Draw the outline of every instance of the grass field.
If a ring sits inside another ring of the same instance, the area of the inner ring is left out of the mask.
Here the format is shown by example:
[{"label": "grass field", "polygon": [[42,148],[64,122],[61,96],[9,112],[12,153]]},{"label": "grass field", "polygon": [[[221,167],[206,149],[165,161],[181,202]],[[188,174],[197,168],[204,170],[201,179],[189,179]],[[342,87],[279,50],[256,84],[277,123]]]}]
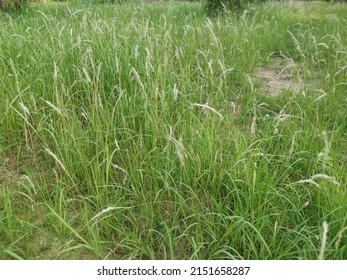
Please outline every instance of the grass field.
[{"label": "grass field", "polygon": [[347,259],[347,28],[347,6],[342,4],[330,5],[326,3],[275,3],[252,7],[242,14],[211,18],[206,17],[201,3],[168,2],[157,4],[115,5],[31,4],[26,12],[0,15],[0,259]]}]

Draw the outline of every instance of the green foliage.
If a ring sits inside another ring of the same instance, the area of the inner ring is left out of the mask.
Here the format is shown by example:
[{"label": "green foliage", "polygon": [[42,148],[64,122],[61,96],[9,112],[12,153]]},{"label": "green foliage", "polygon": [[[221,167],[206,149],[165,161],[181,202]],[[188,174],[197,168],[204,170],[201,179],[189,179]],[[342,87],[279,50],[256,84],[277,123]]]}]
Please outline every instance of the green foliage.
[{"label": "green foliage", "polygon": [[[229,16],[206,19],[201,3],[173,2],[156,5],[83,5],[63,3],[36,4],[29,15],[18,13],[0,16],[0,259],[291,259],[316,259],[323,251],[325,259],[347,259],[347,175],[346,171],[347,129],[346,114],[347,6],[319,2],[300,4],[275,3],[258,7],[240,17]],[[298,90],[279,90],[277,95],[269,95],[267,88],[270,83],[276,85],[278,75],[286,81],[298,81],[302,87]],[[326,222],[330,227],[326,237],[322,226]],[[299,75],[293,80],[288,71]]]},{"label": "green foliage", "polygon": [[228,10],[238,11],[242,9],[245,5],[247,1],[237,0],[207,0],[205,4],[205,9],[208,15],[211,15],[220,13],[224,12]]},{"label": "green foliage", "polygon": [[24,6],[27,2],[27,0],[0,0],[0,10],[5,11],[11,11],[18,10],[24,7]]},{"label": "green foliage", "polygon": [[136,0],[80,0],[82,3],[87,4],[122,4],[126,3],[139,2]]},{"label": "green foliage", "polygon": [[213,15],[225,12],[225,11],[238,12],[242,11],[246,8],[248,4],[252,3],[256,3],[265,2],[268,0],[206,0],[205,5],[205,9],[207,14],[209,15]]}]

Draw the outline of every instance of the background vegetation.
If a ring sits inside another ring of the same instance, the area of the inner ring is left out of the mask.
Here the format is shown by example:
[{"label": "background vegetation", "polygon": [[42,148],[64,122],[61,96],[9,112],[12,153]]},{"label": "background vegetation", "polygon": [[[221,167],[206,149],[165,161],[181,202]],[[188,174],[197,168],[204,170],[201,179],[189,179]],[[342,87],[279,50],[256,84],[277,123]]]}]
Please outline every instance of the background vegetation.
[{"label": "background vegetation", "polygon": [[[92,5],[57,3],[42,4],[32,3],[21,13],[0,13],[0,259],[319,259],[347,259],[347,176],[346,172],[347,126],[346,112],[347,8],[344,4],[331,5],[327,3],[267,3],[249,7],[238,16],[206,17],[203,3],[171,2],[154,4]],[[291,80],[297,86],[279,89],[272,95],[268,87],[274,84],[274,78],[285,74],[283,80]]]}]

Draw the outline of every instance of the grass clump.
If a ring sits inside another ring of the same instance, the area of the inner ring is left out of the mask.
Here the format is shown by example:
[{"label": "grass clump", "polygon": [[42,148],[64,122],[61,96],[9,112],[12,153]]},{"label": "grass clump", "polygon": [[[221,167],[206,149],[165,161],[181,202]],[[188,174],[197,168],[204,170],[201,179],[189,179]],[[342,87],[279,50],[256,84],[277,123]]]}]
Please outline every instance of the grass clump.
[{"label": "grass clump", "polygon": [[[101,5],[37,4],[31,13],[0,16],[0,84],[0,259],[337,259],[346,259],[347,184],[345,151],[347,147],[346,136],[346,67],[347,39],[345,6],[335,6],[322,3],[270,3],[251,10],[240,17],[207,18],[201,3],[172,2],[155,5]],[[277,94],[270,94],[266,83],[272,83],[271,77],[263,78],[265,70],[277,77],[276,83],[286,78],[286,85],[293,80],[295,86],[278,87]]]}]

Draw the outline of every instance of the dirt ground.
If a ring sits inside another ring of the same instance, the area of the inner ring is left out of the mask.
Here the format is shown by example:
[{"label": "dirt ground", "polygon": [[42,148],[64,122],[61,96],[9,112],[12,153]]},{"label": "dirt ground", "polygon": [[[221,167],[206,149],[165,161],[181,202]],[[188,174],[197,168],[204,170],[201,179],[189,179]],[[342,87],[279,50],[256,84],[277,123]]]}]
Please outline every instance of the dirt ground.
[{"label": "dirt ground", "polygon": [[286,91],[298,92],[304,84],[299,74],[299,70],[297,65],[292,59],[282,56],[276,56],[268,59],[268,63],[258,68],[255,73],[255,78],[260,81],[265,94],[275,97]]}]

